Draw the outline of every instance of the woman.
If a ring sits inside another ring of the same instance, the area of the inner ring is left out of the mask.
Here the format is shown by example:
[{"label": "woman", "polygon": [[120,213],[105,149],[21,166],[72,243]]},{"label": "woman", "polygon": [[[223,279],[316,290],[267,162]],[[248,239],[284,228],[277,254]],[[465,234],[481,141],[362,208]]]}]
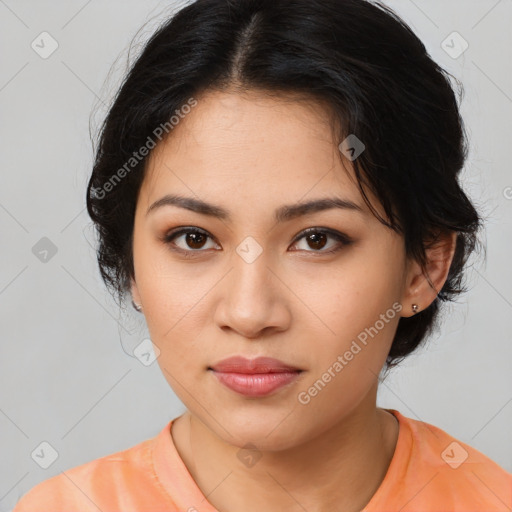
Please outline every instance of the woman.
[{"label": "woman", "polygon": [[417,37],[387,6],[360,0],[197,0],[181,10],[152,36],[126,78],[105,121],[87,194],[88,211],[99,233],[98,259],[103,280],[121,301],[131,295],[134,307],[144,314],[160,369],[188,411],[168,423],[157,436],[125,450],[78,466],[37,485],[23,497],[14,510],[193,511],[442,511],[508,510],[511,506],[512,475],[481,453],[434,426],[375,405],[380,371],[393,367],[422,343],[434,327],[441,305],[462,292],[464,264],[476,246],[480,217],[457,181],[467,153],[464,127],[447,73],[434,63]]}]

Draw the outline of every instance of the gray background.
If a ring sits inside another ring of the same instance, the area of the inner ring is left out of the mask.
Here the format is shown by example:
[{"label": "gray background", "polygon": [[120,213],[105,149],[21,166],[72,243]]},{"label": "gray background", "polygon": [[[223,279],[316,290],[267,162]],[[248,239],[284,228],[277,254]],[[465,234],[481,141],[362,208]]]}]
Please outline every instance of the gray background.
[{"label": "gray background", "polygon": [[[177,3],[150,1],[28,1],[0,0],[0,35],[2,46],[0,77],[1,138],[0,235],[1,394],[0,417],[2,463],[0,470],[0,511],[11,510],[19,497],[35,484],[73,466],[129,447],[159,432],[168,421],[185,411],[155,364],[145,366],[129,353],[147,334],[141,316],[131,311],[120,312],[100,280],[94,254],[95,236],[85,209],[85,189],[92,162],[89,120],[94,134],[127,66],[127,48],[140,27],[149,22],[135,40],[143,43],[165,16],[176,9]],[[425,44],[432,57],[464,83],[466,94],[461,107],[472,147],[464,173],[464,186],[487,219],[487,262],[477,259],[469,275],[470,292],[457,304],[447,310],[441,332],[433,335],[427,348],[414,355],[382,383],[379,398],[380,406],[395,408],[407,416],[432,423],[486,454],[512,472],[512,341],[510,323],[512,303],[510,255],[512,247],[512,175],[510,169],[512,94],[512,0],[387,1],[412,27]],[[43,30],[49,32],[60,46],[45,60],[30,46]],[[450,57],[440,45],[455,30],[470,44],[459,58]],[[45,440],[58,452],[58,458],[45,470],[30,455]],[[37,253],[48,246],[50,240],[57,252]]]}]

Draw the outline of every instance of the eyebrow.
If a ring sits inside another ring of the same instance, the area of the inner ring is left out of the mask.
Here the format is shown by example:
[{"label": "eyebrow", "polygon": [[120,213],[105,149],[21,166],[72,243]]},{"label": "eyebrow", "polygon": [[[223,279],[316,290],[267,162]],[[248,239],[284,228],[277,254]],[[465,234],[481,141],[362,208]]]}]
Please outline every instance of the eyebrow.
[{"label": "eyebrow", "polygon": [[[276,222],[281,223],[309,214],[332,209],[341,209],[358,212],[364,214],[364,210],[357,204],[349,200],[335,197],[331,198],[323,198],[282,206],[276,209],[274,216]],[[229,211],[219,206],[205,202],[195,198],[176,195],[166,195],[153,203],[147,210],[146,215],[165,206],[176,206],[182,208],[204,215],[227,221],[231,221],[231,215]]]}]

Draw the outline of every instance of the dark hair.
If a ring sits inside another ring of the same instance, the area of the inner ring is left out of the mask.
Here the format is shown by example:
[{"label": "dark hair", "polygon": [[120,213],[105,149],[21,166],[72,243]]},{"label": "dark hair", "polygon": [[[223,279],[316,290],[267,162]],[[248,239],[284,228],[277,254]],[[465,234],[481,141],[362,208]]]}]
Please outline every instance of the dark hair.
[{"label": "dark hair", "polygon": [[[455,96],[448,77],[454,78],[431,59],[422,43],[403,20],[384,4],[362,0],[197,0],[178,11],[152,35],[126,76],[102,125],[94,165],[87,192],[87,208],[99,235],[98,260],[103,280],[122,302],[134,275],[132,237],[137,196],[143,179],[147,157],[141,158],[136,151],[149,145],[160,126],[172,136],[169,120],[192,98],[213,89],[241,91],[255,89],[291,98],[298,96],[322,102],[329,106],[338,127],[338,140],[354,133],[367,148],[352,164],[363,197],[379,220],[404,236],[407,255],[425,266],[425,246],[442,232],[457,231],[456,250],[446,283],[431,305],[414,316],[401,319],[386,363],[390,369],[416,348],[433,329],[441,301],[453,300],[464,291],[463,272],[468,258],[476,246],[481,219],[459,184],[458,177],[467,156],[467,139]],[[369,201],[363,187],[368,187],[381,202],[388,219],[380,217]]]}]

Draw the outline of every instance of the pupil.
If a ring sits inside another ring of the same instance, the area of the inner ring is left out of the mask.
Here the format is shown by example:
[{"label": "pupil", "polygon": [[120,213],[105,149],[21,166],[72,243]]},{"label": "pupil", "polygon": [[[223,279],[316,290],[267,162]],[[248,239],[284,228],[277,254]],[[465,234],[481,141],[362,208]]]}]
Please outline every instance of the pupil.
[{"label": "pupil", "polygon": [[312,241],[314,245],[315,246],[311,248],[322,249],[325,245],[326,234],[324,233],[317,233],[313,234],[310,234],[308,238],[311,243]]},{"label": "pupil", "polygon": [[[200,241],[201,237],[205,238],[204,234],[198,233],[189,233],[187,234],[187,238],[186,240],[188,245],[193,248],[200,248],[204,245],[204,241],[203,239],[203,243],[199,242],[198,243],[198,238]],[[198,245],[193,245],[196,244]]]}]

